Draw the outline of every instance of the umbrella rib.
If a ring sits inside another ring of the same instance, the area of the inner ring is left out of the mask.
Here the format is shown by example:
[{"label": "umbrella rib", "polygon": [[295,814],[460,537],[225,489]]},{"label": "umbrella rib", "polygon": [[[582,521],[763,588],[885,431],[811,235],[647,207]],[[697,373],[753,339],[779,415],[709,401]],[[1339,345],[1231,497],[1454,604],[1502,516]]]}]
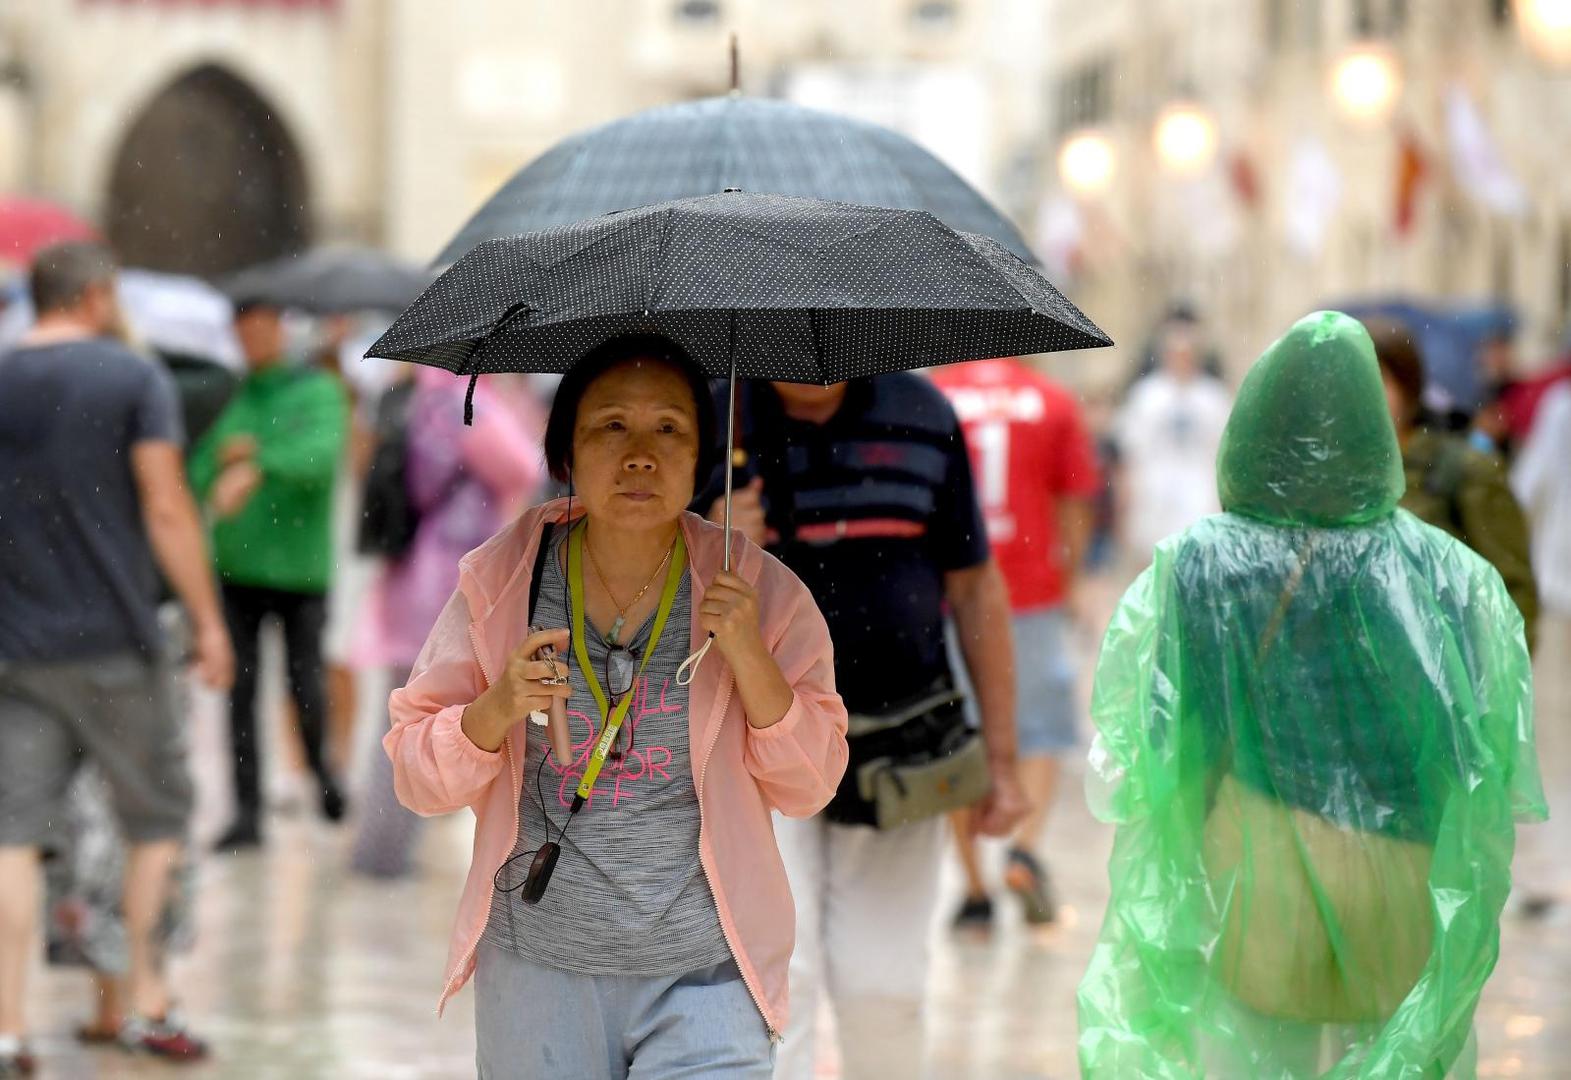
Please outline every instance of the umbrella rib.
[{"label": "umbrella rib", "polygon": [[812,340],[814,358],[818,366],[821,378],[824,370],[824,360],[821,343],[821,339],[818,315],[819,311],[818,307],[808,308],[809,327]]},{"label": "umbrella rib", "polygon": [[658,310],[658,303],[663,294],[666,275],[666,264],[671,228],[671,221],[674,214],[674,209],[666,209],[662,215],[662,225],[659,250],[655,262],[655,270],[650,285],[651,294],[646,300],[644,316],[648,319],[653,311]]}]

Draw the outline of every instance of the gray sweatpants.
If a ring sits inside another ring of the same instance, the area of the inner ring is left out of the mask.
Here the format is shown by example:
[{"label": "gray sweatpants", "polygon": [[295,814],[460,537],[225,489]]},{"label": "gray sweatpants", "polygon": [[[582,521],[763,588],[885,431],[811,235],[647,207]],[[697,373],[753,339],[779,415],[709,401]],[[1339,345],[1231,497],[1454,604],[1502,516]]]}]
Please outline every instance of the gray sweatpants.
[{"label": "gray sweatpants", "polygon": [[733,961],[674,977],[615,977],[575,975],[533,963],[515,952],[481,941],[475,979],[478,1074],[481,1080],[691,1080],[703,1079],[768,1080],[772,1076],[773,1050],[765,1024]]}]

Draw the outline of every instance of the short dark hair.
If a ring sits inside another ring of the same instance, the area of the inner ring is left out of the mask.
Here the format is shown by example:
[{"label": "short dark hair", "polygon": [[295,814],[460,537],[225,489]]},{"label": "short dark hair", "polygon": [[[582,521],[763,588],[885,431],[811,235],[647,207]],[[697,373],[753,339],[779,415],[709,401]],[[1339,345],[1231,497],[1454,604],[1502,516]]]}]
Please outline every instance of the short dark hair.
[{"label": "short dark hair", "polygon": [[1425,366],[1422,355],[1410,327],[1398,320],[1373,318],[1364,321],[1374,345],[1376,357],[1380,366],[1401,389],[1416,416],[1422,405],[1426,380]]},{"label": "short dark hair", "polygon": [[247,297],[243,297],[232,301],[233,314],[234,318],[238,319],[254,312],[262,312],[281,313],[281,308],[276,304],[259,299]]},{"label": "short dark hair", "polygon": [[48,246],[37,252],[30,267],[29,286],[35,313],[42,314],[70,308],[79,302],[90,287],[112,281],[117,271],[116,259],[110,249],[100,243],[89,241],[69,241]]},{"label": "short dark hair", "polygon": [[707,377],[680,344],[662,335],[649,333],[615,336],[588,350],[561,380],[553,401],[544,436],[544,455],[550,475],[559,482],[569,483],[572,460],[572,444],[581,399],[591,384],[608,370],[630,360],[648,357],[667,364],[680,372],[687,382],[693,396],[697,421],[698,453],[694,477],[695,493],[708,482],[719,458],[715,405]]}]

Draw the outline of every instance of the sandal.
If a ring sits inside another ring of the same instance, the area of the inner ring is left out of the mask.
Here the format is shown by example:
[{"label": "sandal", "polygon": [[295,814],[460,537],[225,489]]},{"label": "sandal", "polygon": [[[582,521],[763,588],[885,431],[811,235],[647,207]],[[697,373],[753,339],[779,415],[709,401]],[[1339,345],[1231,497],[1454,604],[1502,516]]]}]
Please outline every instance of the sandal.
[{"label": "sandal", "polygon": [[208,1045],[192,1033],[172,1009],[162,1021],[136,1017],[127,1020],[118,1038],[120,1045],[128,1050],[145,1053],[174,1062],[188,1062],[200,1060],[208,1056]]},{"label": "sandal", "polygon": [[100,1027],[95,1023],[85,1023],[76,1028],[74,1034],[76,1041],[84,1045],[91,1046],[113,1044],[120,1042],[121,1028],[107,1029]]},{"label": "sandal", "polygon": [[15,1049],[0,1052],[0,1080],[10,1080],[15,1077],[27,1077],[33,1075],[37,1067],[37,1061],[25,1044],[18,1044]]},{"label": "sandal", "polygon": [[1057,907],[1047,871],[1033,854],[1016,847],[1009,852],[1005,878],[1006,884],[1022,902],[1027,923],[1036,926],[1051,924],[1057,920]]}]

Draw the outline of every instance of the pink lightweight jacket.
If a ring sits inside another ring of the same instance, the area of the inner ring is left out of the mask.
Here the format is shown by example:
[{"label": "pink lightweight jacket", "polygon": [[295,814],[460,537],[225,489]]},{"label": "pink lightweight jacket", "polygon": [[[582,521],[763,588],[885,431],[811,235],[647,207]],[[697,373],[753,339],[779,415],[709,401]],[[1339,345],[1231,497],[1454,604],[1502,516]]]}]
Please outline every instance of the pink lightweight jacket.
[{"label": "pink lightweight jacket", "polygon": [[[781,563],[738,535],[733,541],[735,571],[758,591],[764,638],[796,697],[782,720],[765,730],[748,726],[730,668],[717,649],[711,649],[689,688],[689,730],[700,815],[699,854],[731,952],[773,1037],[787,1024],[787,971],[794,943],[794,906],[772,829],[771,810],[793,817],[811,817],[831,800],[847,764],[847,712],[835,689],[832,646],[826,624],[807,588]],[[384,740],[401,803],[422,816],[470,808],[477,819],[471,864],[450,944],[448,972],[438,1008],[473,975],[475,951],[491,911],[494,875],[517,844],[525,742],[534,732],[522,718],[496,753],[480,749],[461,730],[462,711],[481,694],[526,636],[528,594],[543,524],[566,521],[566,499],[532,508],[462,560],[459,585],[426,642],[408,684],[390,696],[392,728]],[[691,646],[696,650],[707,639],[696,618],[706,585],[722,567],[724,544],[722,529],[689,512],[680,522],[689,554],[692,594]]]}]

